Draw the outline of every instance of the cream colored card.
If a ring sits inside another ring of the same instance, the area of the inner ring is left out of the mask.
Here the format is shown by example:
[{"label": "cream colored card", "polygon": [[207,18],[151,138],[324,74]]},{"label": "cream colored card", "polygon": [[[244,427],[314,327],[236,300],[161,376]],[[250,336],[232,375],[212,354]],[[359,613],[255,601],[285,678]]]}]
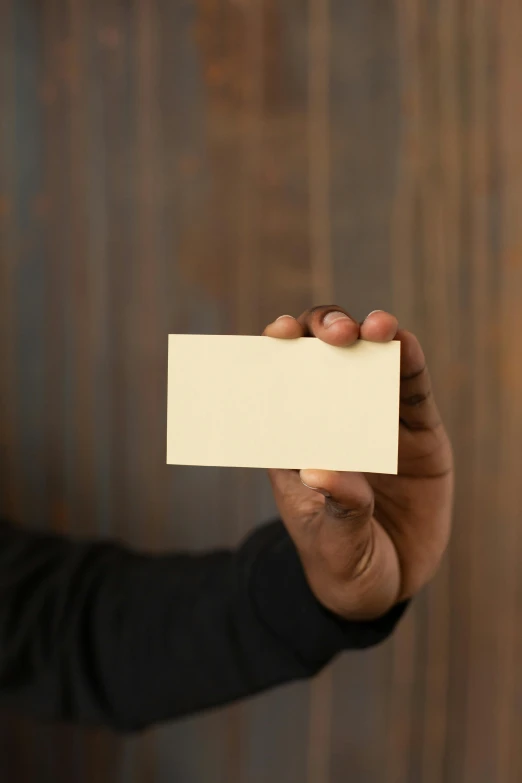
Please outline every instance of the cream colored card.
[{"label": "cream colored card", "polygon": [[399,415],[400,345],[398,341],[382,344],[361,341],[348,348],[333,347],[313,338],[282,340],[265,337],[237,336],[169,335],[168,384],[167,464],[301,469],[308,468],[393,474],[397,472]]}]

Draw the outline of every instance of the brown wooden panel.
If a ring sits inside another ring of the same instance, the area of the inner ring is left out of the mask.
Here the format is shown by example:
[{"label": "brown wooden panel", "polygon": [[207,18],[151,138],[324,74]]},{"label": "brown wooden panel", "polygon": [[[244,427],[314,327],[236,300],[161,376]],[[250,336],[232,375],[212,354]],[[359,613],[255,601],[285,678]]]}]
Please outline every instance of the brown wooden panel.
[{"label": "brown wooden panel", "polygon": [[19,781],[133,781],[334,783],[391,781],[417,783],[515,783],[522,776],[520,634],[522,384],[519,356],[522,237],[522,93],[519,88],[522,44],[522,8],[516,0],[397,0],[391,4],[374,0],[72,0],[0,0],[0,501],[3,512],[60,530],[116,536],[149,549],[230,545],[275,510],[262,472],[166,468],[164,461],[167,332],[257,332],[273,317],[334,298],[361,318],[373,308],[391,308],[425,343],[440,403],[454,439],[458,473],[455,535],[435,584],[419,597],[395,637],[378,651],[343,656],[312,685],[294,685],[236,706],[123,741],[105,733],[39,726],[4,715],[0,719],[0,777]]}]

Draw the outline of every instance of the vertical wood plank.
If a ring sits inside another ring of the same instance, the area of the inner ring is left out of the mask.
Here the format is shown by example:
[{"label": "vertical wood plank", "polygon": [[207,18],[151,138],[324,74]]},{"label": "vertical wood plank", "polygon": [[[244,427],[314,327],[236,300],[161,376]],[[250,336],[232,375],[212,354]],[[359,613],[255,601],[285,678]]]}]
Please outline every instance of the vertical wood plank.
[{"label": "vertical wood plank", "polygon": [[[417,247],[415,226],[417,199],[417,180],[420,166],[421,124],[421,90],[418,42],[419,13],[416,0],[399,0],[396,4],[396,29],[401,89],[400,96],[401,118],[396,175],[396,190],[393,203],[390,237],[392,266],[391,289],[393,308],[402,324],[409,324],[411,329],[416,329],[416,285]],[[409,779],[410,765],[410,747],[418,739],[415,735],[415,692],[420,690],[417,665],[419,625],[416,608],[413,608],[392,640],[391,664],[390,705],[388,712],[388,733],[386,747],[386,763],[393,783]]]},{"label": "vertical wood plank", "polygon": [[[293,0],[282,5],[274,0],[262,0],[261,55],[258,65],[261,69],[261,114],[258,129],[258,169],[251,185],[256,194],[254,257],[256,261],[255,322],[251,330],[258,333],[267,323],[283,313],[298,314],[312,303],[309,243],[308,151],[306,134],[308,57],[306,30],[308,22],[306,4]],[[248,732],[242,781],[261,783],[271,777],[297,783],[306,780],[309,688],[304,682],[267,693],[246,706]],[[250,508],[246,523],[251,527],[276,515],[265,472],[257,471],[250,474]],[[289,748],[297,748],[299,752],[289,752]]]},{"label": "vertical wood plank", "polygon": [[502,305],[500,315],[501,343],[499,368],[501,385],[499,433],[501,437],[500,465],[501,469],[496,506],[504,520],[505,532],[500,538],[500,568],[498,575],[502,601],[499,616],[495,713],[497,717],[493,768],[498,779],[516,780],[521,770],[521,754],[515,717],[521,691],[519,622],[521,585],[519,566],[522,543],[520,532],[520,477],[522,469],[520,446],[522,415],[522,380],[520,363],[514,358],[519,354],[517,335],[521,327],[520,296],[522,289],[522,228],[520,222],[522,203],[522,151],[519,135],[514,132],[522,117],[522,99],[517,85],[520,68],[520,43],[522,39],[522,10],[518,3],[505,0],[499,7],[498,46],[499,91],[498,95],[499,161],[503,195],[500,229],[500,286]]},{"label": "vertical wood plank", "polygon": [[[327,303],[333,300],[333,276],[331,246],[330,200],[330,37],[331,22],[329,0],[310,0],[308,6],[308,114],[307,118],[308,152],[308,183],[309,201],[311,290],[315,304]],[[327,783],[330,779],[331,726],[332,710],[332,669],[328,668],[311,683],[307,779],[308,783]]]},{"label": "vertical wood plank", "polygon": [[417,599],[392,641],[378,650],[343,657],[316,682],[279,689],[247,704],[191,719],[121,742],[108,733],[44,727],[2,716],[0,723],[0,774],[10,780],[166,780],[260,783],[268,778],[294,783],[356,780],[425,783],[484,783],[518,780],[521,774],[520,723],[520,540],[522,392],[518,358],[522,183],[519,74],[522,20],[517,0],[399,0],[386,6],[376,0],[287,0],[192,0],[186,3],[57,0],[41,4],[0,0],[0,507],[12,516],[59,530],[116,536],[146,548],[231,544],[275,510],[263,473],[168,468],[164,463],[166,336],[169,331],[257,333],[272,317],[336,298],[361,318],[373,307],[391,308],[424,342],[441,408],[454,439],[458,473],[455,533],[445,564],[431,587]]}]

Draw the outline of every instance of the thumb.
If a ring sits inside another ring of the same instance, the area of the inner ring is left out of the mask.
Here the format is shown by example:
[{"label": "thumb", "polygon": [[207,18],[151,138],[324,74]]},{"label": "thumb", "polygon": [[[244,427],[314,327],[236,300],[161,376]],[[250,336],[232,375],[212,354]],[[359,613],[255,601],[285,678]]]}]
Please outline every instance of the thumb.
[{"label": "thumb", "polygon": [[364,474],[311,470],[300,471],[270,471],[270,477],[281,516],[299,552],[309,583],[317,598],[332,611],[350,619],[360,619],[379,616],[392,606],[399,594],[400,574],[396,551],[387,533],[373,518],[374,494]]},{"label": "thumb", "polygon": [[324,517],[332,520],[350,520],[350,525],[343,526],[345,531],[351,535],[358,533],[361,529],[368,525],[373,515],[374,505],[373,491],[363,473],[344,473],[320,470],[301,470],[299,476],[301,482],[305,488],[321,494],[325,498],[324,507]]},{"label": "thumb", "polygon": [[323,495],[322,506],[316,520],[316,544],[320,544],[320,550],[327,558],[329,567],[334,573],[341,572],[345,579],[353,578],[364,572],[369,565],[373,554],[374,534],[372,522],[374,507],[374,498],[372,489],[363,474],[313,470],[302,470],[299,477],[306,493],[312,500],[312,493]]}]

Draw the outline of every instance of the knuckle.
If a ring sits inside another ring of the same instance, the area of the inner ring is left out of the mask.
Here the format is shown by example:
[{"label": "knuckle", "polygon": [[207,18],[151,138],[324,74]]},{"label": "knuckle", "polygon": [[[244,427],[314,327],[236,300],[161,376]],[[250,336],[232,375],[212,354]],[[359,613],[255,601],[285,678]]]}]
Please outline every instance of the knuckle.
[{"label": "knuckle", "polygon": [[400,404],[410,407],[417,407],[425,403],[429,398],[431,394],[431,391],[426,391],[407,396],[401,397]]},{"label": "knuckle", "polygon": [[326,499],[327,512],[336,519],[353,523],[360,522],[365,522],[372,516],[374,504],[372,499],[353,507],[348,507],[337,502],[331,499]]},{"label": "knuckle", "polygon": [[415,380],[422,376],[423,374],[427,373],[427,368],[425,364],[423,367],[408,374],[401,375],[401,381],[406,382]]},{"label": "knuckle", "polygon": [[305,311],[299,320],[302,320],[308,322],[318,315],[324,317],[327,313],[336,311],[342,312],[347,314],[344,308],[336,304],[324,304],[315,306]]},{"label": "knuckle", "polygon": [[416,421],[409,418],[400,417],[399,421],[402,426],[409,431],[417,433],[422,432],[430,432],[433,428],[427,424],[424,420]]},{"label": "knuckle", "polygon": [[342,308],[335,304],[325,304],[319,305],[313,307],[307,311],[307,315],[312,315],[316,313],[321,311],[332,310],[342,310]]}]

